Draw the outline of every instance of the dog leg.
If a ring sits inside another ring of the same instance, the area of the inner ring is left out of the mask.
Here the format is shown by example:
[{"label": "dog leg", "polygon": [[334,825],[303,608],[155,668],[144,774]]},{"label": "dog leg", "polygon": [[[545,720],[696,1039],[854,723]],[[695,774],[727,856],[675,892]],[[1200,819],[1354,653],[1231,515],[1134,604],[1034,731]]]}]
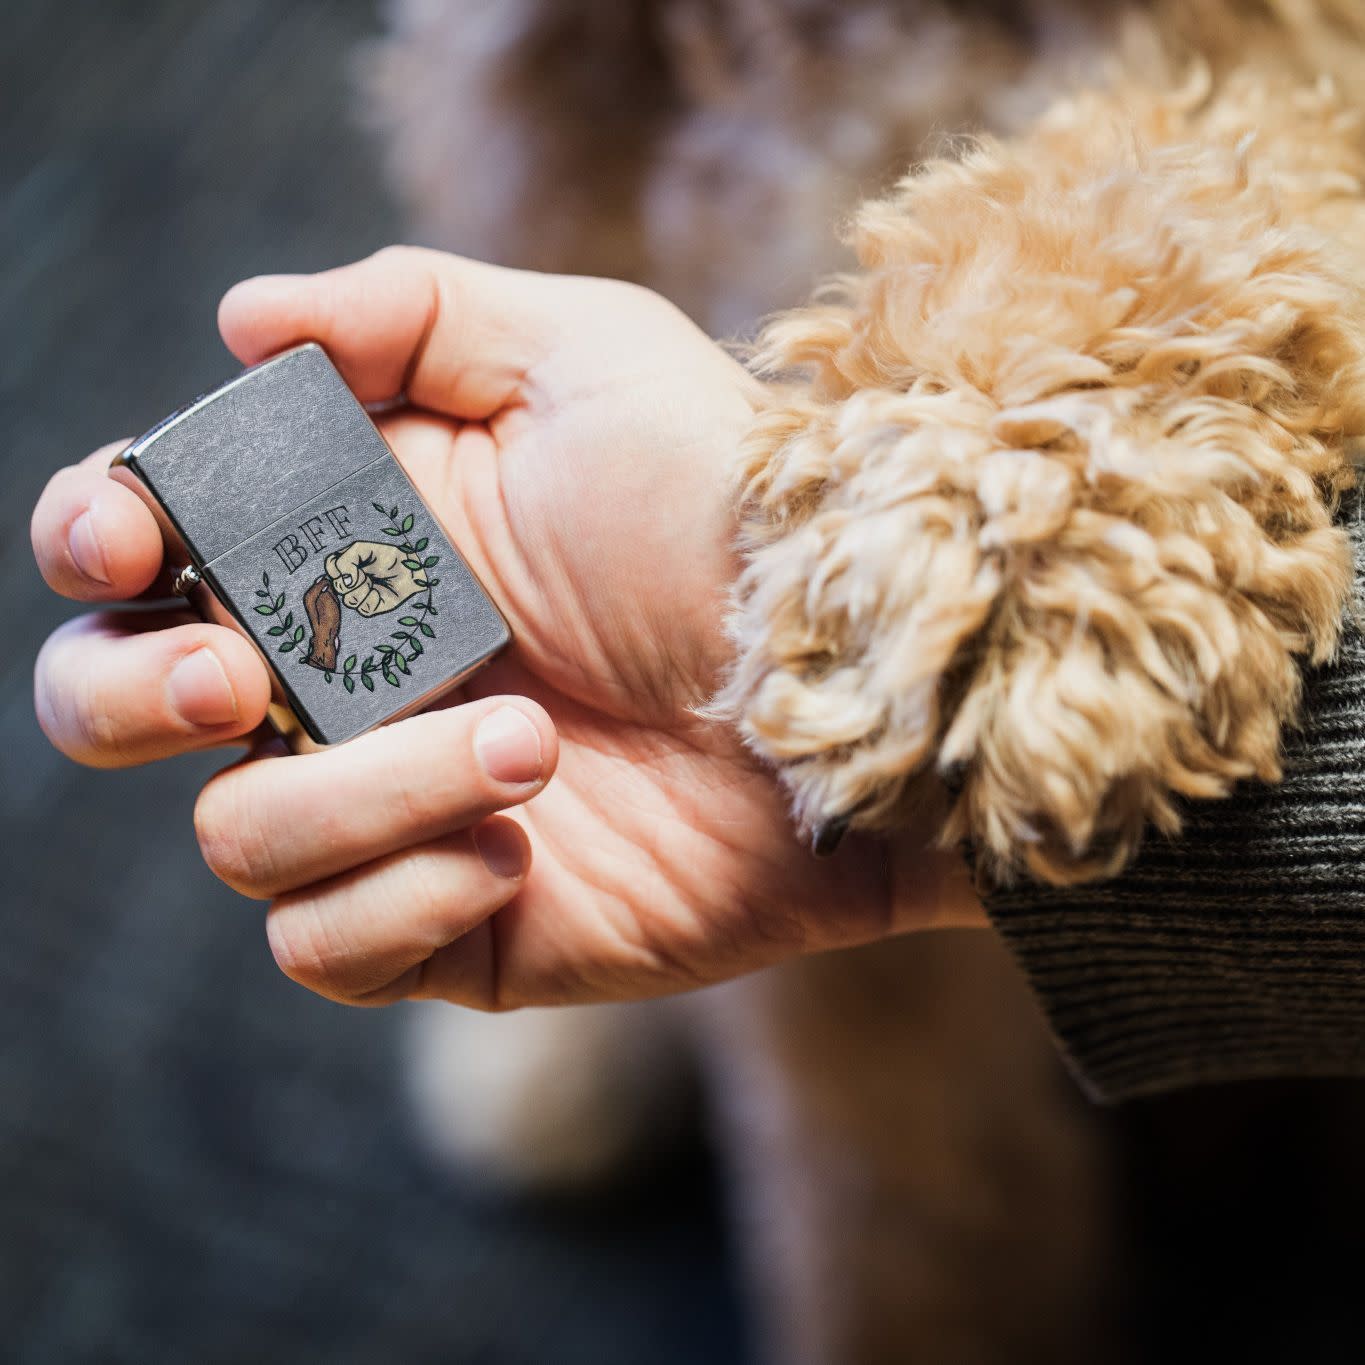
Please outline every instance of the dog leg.
[{"label": "dog leg", "polygon": [[1103,1325],[1114,1233],[1109,1203],[1103,1115],[1087,1108],[1064,1074],[1036,1007],[1001,944],[989,935],[942,933],[813,958],[704,993],[694,1001],[693,1019],[712,1044],[703,1051],[721,1146],[730,1161],[734,1203],[766,1357],[783,1365],[882,1365],[919,1360],[948,1365],[1045,1360],[1055,1365],[1106,1358],[1094,1335]]},{"label": "dog leg", "polygon": [[531,1009],[490,1016],[437,1002],[412,1005],[406,1022],[407,1079],[421,1142],[436,1160],[478,1183],[513,1193],[561,1192],[601,1182],[676,1135],[690,1114],[690,1070],[666,1004],[644,1004]]}]

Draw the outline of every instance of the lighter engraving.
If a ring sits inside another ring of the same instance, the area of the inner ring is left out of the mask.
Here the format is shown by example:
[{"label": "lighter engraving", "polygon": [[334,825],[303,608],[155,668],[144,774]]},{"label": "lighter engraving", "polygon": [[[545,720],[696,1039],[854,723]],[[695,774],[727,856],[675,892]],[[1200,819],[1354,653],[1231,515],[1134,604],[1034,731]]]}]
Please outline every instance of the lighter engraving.
[{"label": "lighter engraving", "polygon": [[[280,654],[298,653],[299,662],[321,671],[327,684],[339,675],[346,692],[353,695],[358,684],[373,693],[377,677],[398,688],[437,633],[432,620],[440,614],[432,593],[441,580],[429,576],[440,556],[428,553],[429,541],[425,536],[413,538],[415,515],[374,503],[373,508],[389,520],[380,531],[386,541],[356,540],[326,557],[323,573],[306,589],[301,601],[303,620],[297,620],[284,592],[272,587],[268,570],[263,572],[254,613],[273,619],[266,631]],[[363,619],[384,616],[406,606],[407,610],[385,641],[375,644],[362,656],[358,649],[339,664],[346,609]],[[293,564],[294,552],[282,553],[291,535],[272,547],[292,573],[309,555],[298,545],[303,560]],[[336,530],[351,526],[346,507],[337,507],[324,514]],[[322,519],[313,516],[299,527],[311,540]]]},{"label": "lighter engraving", "polygon": [[[312,555],[321,551],[327,544],[344,539],[351,529],[351,519],[348,507],[342,504],[307,518],[297,526],[307,544],[292,532],[286,535],[271,548],[291,575],[304,565]],[[330,525],[332,534],[328,534],[327,525]]]}]

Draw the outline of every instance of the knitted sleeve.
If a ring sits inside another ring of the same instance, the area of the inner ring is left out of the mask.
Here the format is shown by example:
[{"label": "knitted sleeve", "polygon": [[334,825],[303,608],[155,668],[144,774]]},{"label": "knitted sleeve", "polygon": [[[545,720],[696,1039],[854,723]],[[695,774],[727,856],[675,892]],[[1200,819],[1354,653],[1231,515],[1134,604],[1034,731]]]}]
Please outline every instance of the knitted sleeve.
[{"label": "knitted sleeve", "polygon": [[744,448],[741,517],[745,563],[732,618],[736,668],[718,705],[783,777],[798,819],[821,846],[848,827],[895,832],[910,827],[935,785],[954,798],[942,840],[967,844],[986,900],[1095,1093],[1116,1097],[1188,1082],[1244,1075],[1353,1069],[1365,976],[1365,834],[1353,743],[1365,759],[1365,676],[1355,625],[1342,626],[1352,579],[1351,544],[1340,515],[1350,439],[1365,431],[1360,134],[1326,89],[1290,91],[1250,79],[1176,97],[1091,95],[1059,105],[1031,136],[926,166],[860,214],[854,238],[863,269],[823,302],[777,319],[764,335],[760,363],[774,386]]},{"label": "knitted sleeve", "polygon": [[[1125,874],[1109,881],[1056,888],[988,888],[984,898],[993,921],[1023,966],[1074,1069],[1092,1097],[1110,1101],[1210,1081],[1281,1075],[1365,1074],[1365,640],[1360,632],[1365,596],[1358,595],[1335,663],[1308,673],[1299,725],[1285,741],[1284,777],[1278,785],[1243,784],[1228,800],[1188,804],[1179,839],[1150,838]],[[1358,583],[1365,582],[1365,523],[1354,495],[1344,505],[1354,541]]]}]

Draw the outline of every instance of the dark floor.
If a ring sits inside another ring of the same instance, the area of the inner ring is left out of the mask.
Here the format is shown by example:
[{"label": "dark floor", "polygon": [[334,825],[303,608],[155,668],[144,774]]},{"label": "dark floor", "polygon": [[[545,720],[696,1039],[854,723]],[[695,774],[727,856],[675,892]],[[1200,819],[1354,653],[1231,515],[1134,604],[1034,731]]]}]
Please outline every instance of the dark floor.
[{"label": "dark floor", "polygon": [[31,505],[52,468],[140,429],[233,370],[212,326],[216,299],[233,280],[256,271],[310,269],[362,255],[401,233],[349,111],[347,53],[375,20],[371,3],[104,2],[7,5],[0,49],[0,527],[0,668],[0,813],[5,869],[0,907],[0,1356],[14,1362],[385,1362],[724,1362],[739,1358],[738,1331],[708,1169],[700,1158],[612,1205],[554,1212],[492,1207],[459,1194],[423,1165],[409,1142],[394,1079],[394,1014],[348,1012],[303,993],[275,973],[261,930],[261,907],[234,898],[203,871],[191,837],[190,802],[213,757],[119,775],[84,772],[49,751],[32,720],[29,671],[40,640],[72,608],[46,594],[31,565],[26,528]]}]

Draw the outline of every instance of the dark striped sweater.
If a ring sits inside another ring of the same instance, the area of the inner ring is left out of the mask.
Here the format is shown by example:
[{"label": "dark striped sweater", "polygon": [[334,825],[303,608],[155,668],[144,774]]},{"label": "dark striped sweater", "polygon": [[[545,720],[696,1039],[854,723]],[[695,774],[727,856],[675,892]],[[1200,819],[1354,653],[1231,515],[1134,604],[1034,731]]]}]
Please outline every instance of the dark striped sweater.
[{"label": "dark striped sweater", "polygon": [[1226,801],[1189,804],[1184,834],[1174,841],[1151,838],[1134,865],[1118,880],[1070,889],[1015,888],[986,896],[992,920],[1016,953],[1044,1006],[1057,1036],[1087,1090],[1108,1101],[1199,1083],[1278,1075],[1365,1074],[1365,592],[1365,529],[1360,500],[1353,496],[1343,509],[1354,540],[1358,597],[1336,663],[1307,675],[1301,726],[1286,742],[1285,780],[1276,786],[1246,784]]}]

